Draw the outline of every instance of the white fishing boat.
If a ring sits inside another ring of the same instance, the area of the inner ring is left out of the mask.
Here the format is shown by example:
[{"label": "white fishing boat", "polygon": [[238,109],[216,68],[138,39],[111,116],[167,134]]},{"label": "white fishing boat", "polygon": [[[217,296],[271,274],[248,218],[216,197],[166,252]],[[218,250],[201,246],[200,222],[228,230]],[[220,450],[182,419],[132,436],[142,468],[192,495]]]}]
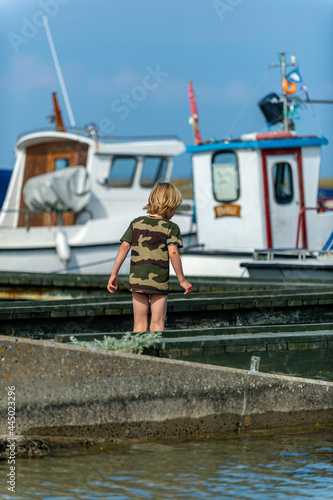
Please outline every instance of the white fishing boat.
[{"label": "white fishing boat", "polygon": [[[310,272],[310,260],[312,266],[318,265],[318,269],[333,273],[329,266],[333,261],[329,243],[332,238],[333,222],[332,207],[317,202],[322,147],[328,144],[326,137],[300,136],[293,130],[292,115],[301,99],[293,96],[297,86],[294,80],[301,79],[295,59],[290,63],[294,77],[286,78],[286,64],[283,52],[281,58],[283,97],[271,93],[259,103],[269,125],[283,122],[283,131],[245,134],[238,139],[228,139],[203,142],[199,131],[196,105],[192,103],[191,110],[195,144],[186,149],[192,156],[195,213],[197,228],[197,248],[185,249],[182,258],[185,275],[247,276],[249,271],[252,276],[269,276],[269,266],[258,261],[258,254],[262,260],[265,250],[267,255],[281,256],[279,264],[295,263],[298,257],[296,250],[303,249],[301,256],[303,264]],[[190,82],[190,99],[194,99],[193,90]],[[255,269],[260,270],[260,274],[255,274]],[[308,262],[304,264],[306,253]]]},{"label": "white fishing boat", "polygon": [[197,228],[197,248],[186,250],[182,257],[184,269],[188,275],[197,274],[199,269],[206,275],[240,276],[244,270],[239,264],[244,261],[253,262],[257,249],[294,249],[299,231],[301,248],[316,251],[322,250],[333,230],[333,211],[317,205],[317,197],[321,151],[321,147],[327,143],[327,139],[320,137],[301,137],[292,134],[266,133],[250,137],[244,136],[238,141],[233,140],[187,147],[188,152],[192,153],[195,209]]},{"label": "white fishing boat", "polygon": [[[130,220],[144,212],[143,207],[147,202],[150,190],[159,179],[170,179],[174,157],[185,151],[185,145],[177,137],[103,138],[99,136],[97,127],[91,124],[80,130],[76,125],[46,16],[42,18],[72,129],[65,126],[55,93],[53,93],[54,114],[51,118],[53,129],[27,133],[19,138],[15,148],[16,160],[0,213],[0,270],[85,274],[109,274],[120,243],[119,239],[127,228]],[[174,216],[184,236],[184,244],[191,244],[193,230],[191,199]],[[129,260],[127,259],[122,269],[126,274],[129,270]]]},{"label": "white fishing boat", "polygon": [[[84,132],[66,130],[62,122],[58,122],[55,130],[28,133],[19,138],[15,148],[16,160],[0,215],[0,270],[12,271],[55,272],[99,274],[110,272],[113,260],[120,244],[119,239],[132,219],[142,213],[151,189],[159,178],[170,179],[174,156],[186,151],[184,144],[176,137],[129,139],[99,138],[93,126],[87,127]],[[174,219],[181,229],[186,244],[190,244],[193,231],[191,199],[180,210],[180,215],[176,214]],[[127,272],[126,264],[123,269]]]}]

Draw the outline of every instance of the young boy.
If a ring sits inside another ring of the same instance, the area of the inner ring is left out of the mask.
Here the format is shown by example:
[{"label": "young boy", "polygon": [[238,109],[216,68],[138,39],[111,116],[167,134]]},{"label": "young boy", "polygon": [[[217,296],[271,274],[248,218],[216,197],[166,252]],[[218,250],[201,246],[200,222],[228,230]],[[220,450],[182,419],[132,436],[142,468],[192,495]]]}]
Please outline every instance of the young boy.
[{"label": "young boy", "polygon": [[172,183],[164,182],[155,185],[149,196],[148,204],[143,208],[147,210],[148,215],[139,217],[133,220],[121,239],[122,243],[117,254],[107,287],[108,291],[113,294],[116,290],[118,283],[117,274],[132,246],[129,287],[132,293],[134,320],[134,332],[148,331],[148,312],[150,295],[151,316],[150,331],[163,331],[166,316],[169,275],[169,258],[181,286],[185,290],[184,295],[192,292],[192,285],[185,279],[178,250],[183,246],[179,228],[171,219],[182,200],[181,196],[177,188]]}]

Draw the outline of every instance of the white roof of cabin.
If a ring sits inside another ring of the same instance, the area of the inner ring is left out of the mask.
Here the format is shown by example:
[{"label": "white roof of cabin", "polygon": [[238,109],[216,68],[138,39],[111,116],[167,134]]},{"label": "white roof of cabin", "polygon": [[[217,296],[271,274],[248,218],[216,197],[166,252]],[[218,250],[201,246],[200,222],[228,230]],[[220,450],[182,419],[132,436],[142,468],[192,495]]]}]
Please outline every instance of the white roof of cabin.
[{"label": "white roof of cabin", "polygon": [[20,137],[16,145],[17,149],[25,149],[34,145],[48,142],[65,141],[77,141],[94,147],[97,154],[106,154],[111,155],[115,154],[138,155],[153,155],[174,156],[183,153],[186,149],[184,144],[178,137],[134,138],[112,138],[108,139],[100,138],[96,140],[82,135],[78,133],[53,131],[44,131],[40,132],[33,132]]}]

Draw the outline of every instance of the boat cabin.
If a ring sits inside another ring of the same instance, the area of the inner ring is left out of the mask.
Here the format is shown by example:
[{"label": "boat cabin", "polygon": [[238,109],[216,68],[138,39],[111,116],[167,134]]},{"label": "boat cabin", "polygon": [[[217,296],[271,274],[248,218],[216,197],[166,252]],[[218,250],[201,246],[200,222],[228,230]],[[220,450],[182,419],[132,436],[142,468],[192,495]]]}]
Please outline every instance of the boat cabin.
[{"label": "boat cabin", "polygon": [[[141,211],[148,198],[149,192],[159,178],[170,178],[173,164],[173,157],[185,151],[185,146],[178,138],[172,137],[138,140],[99,140],[79,134],[55,131],[46,131],[24,135],[16,145],[16,161],[3,205],[0,214],[0,228],[40,227],[58,225],[57,209],[33,210],[27,206],[24,192],[27,182],[41,175],[42,184],[50,188],[55,173],[57,185],[61,180],[61,173],[73,167],[84,167],[87,178],[83,180],[89,188],[90,194],[89,202],[84,210],[77,214],[74,210],[61,212],[62,224],[68,226],[83,224],[89,219],[107,218],[111,216],[118,216],[126,210],[126,214],[134,214]],[[71,180],[63,190],[71,185]]]},{"label": "boat cabin", "polygon": [[272,248],[294,248],[298,246],[311,249],[322,249],[333,228],[333,212],[318,208],[317,198],[321,155],[321,146],[328,144],[327,138],[311,136],[304,137],[296,136],[294,132],[270,132],[261,134],[247,134],[236,140],[228,140],[190,146],[186,149],[192,156],[195,210],[197,226],[197,243],[206,250],[216,251],[226,250],[242,252]]}]

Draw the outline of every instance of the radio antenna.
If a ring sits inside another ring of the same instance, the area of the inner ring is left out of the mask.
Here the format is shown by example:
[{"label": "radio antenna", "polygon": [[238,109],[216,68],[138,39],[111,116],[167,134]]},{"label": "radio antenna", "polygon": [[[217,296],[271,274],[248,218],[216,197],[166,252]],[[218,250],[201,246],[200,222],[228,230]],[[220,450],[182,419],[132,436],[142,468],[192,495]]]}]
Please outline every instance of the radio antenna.
[{"label": "radio antenna", "polygon": [[52,55],[57,74],[60,85],[65,103],[66,108],[69,118],[71,126],[74,130],[76,126],[69,100],[65,84],[63,77],[58,59],[55,48],[52,38],[48,23],[47,16],[43,16],[43,21],[50,48]]}]

